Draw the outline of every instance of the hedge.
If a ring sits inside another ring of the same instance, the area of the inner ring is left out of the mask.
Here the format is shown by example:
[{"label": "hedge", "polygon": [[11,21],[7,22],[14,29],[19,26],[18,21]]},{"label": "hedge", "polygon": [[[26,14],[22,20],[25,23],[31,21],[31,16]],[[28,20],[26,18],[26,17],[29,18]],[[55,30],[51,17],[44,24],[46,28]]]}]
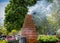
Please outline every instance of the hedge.
[{"label": "hedge", "polygon": [[39,35],[37,41],[38,39],[38,43],[54,43],[58,41],[59,40],[56,36],[46,35]]}]

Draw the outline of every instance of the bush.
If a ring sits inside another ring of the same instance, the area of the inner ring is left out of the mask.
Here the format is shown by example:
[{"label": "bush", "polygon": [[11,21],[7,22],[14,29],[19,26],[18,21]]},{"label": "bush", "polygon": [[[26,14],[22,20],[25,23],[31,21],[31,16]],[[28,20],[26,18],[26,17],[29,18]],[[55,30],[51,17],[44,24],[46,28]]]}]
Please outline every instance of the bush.
[{"label": "bush", "polygon": [[0,40],[0,43],[7,43],[7,41],[5,40]]},{"label": "bush", "polygon": [[39,35],[38,38],[38,43],[54,43],[59,40],[56,36],[52,36],[46,35]]}]

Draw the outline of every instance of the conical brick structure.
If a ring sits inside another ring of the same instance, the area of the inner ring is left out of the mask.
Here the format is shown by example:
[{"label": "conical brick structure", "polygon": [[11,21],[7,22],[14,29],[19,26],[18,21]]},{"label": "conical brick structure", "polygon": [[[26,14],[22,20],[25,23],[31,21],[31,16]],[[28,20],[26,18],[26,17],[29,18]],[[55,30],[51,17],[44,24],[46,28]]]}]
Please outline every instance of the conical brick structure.
[{"label": "conical brick structure", "polygon": [[35,27],[32,19],[32,15],[26,15],[23,25],[22,29],[21,30],[21,35],[22,37],[26,37],[27,41],[27,43],[37,43],[37,35]]}]

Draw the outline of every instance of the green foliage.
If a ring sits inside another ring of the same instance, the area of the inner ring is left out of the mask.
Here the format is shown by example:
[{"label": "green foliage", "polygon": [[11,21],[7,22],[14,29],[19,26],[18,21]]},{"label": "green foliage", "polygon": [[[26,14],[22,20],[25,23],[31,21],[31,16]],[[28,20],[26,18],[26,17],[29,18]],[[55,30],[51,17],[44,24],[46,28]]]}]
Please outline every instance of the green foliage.
[{"label": "green foliage", "polygon": [[7,41],[5,40],[0,40],[0,43],[7,43]]},{"label": "green foliage", "polygon": [[21,29],[24,19],[25,15],[27,12],[28,11],[27,6],[31,6],[36,3],[36,0],[10,0],[9,4],[6,6],[5,11],[5,23],[4,23],[7,30],[10,31],[14,29],[19,30]]},{"label": "green foliage", "polygon": [[4,28],[6,27],[0,26],[0,33],[4,34],[5,36],[7,34],[7,30]]},{"label": "green foliage", "polygon": [[46,43],[49,42],[47,43],[51,42],[55,42],[59,40],[56,36],[52,36],[46,35],[39,35],[38,38],[38,42],[41,43],[39,42],[44,43]]},{"label": "green foliage", "polygon": [[18,33],[17,30],[13,30],[11,31],[12,35],[16,35]]},{"label": "green foliage", "polygon": [[18,32],[20,31],[18,31],[14,29],[15,30],[10,30],[12,31],[8,33],[9,36],[13,36],[19,34]]}]

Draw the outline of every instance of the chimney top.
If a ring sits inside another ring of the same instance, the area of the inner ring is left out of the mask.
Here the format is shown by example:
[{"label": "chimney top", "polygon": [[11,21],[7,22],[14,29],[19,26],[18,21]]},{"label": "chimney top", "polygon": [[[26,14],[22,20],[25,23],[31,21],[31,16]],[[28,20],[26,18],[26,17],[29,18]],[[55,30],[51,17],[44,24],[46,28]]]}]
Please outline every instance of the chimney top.
[{"label": "chimney top", "polygon": [[23,26],[23,28],[35,28],[32,18],[32,15],[26,15],[25,18]]}]

